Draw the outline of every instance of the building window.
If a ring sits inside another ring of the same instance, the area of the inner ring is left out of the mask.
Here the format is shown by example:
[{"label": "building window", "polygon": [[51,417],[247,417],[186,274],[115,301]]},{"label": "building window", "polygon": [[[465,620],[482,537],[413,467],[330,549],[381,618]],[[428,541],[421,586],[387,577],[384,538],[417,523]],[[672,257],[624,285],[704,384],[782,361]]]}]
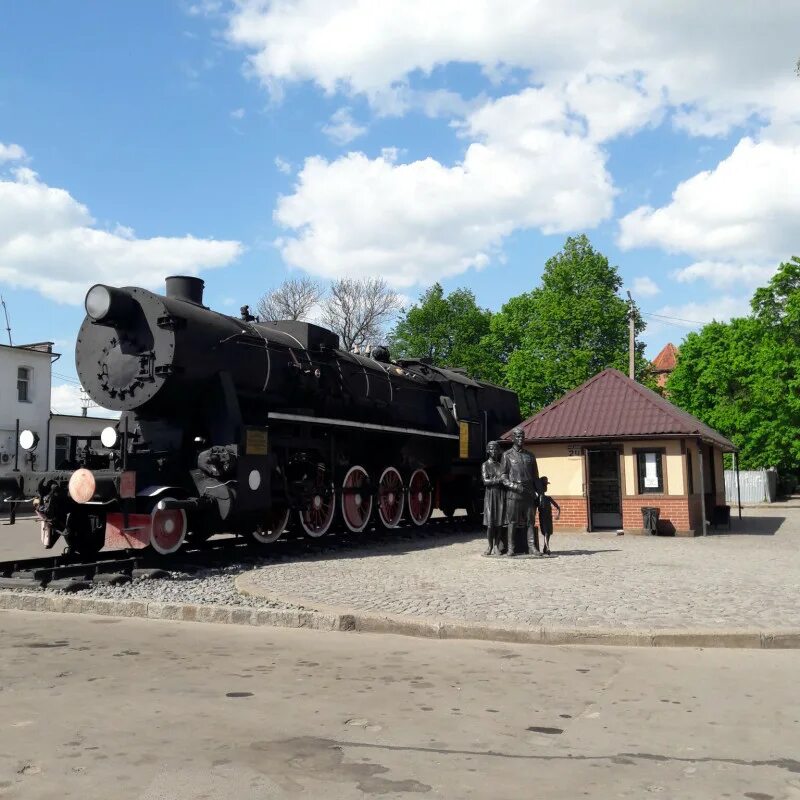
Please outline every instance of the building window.
[{"label": "building window", "polygon": [[55,438],[55,469],[63,469],[62,465],[68,460],[70,447],[70,437],[67,435],[57,435]]},{"label": "building window", "polygon": [[18,367],[17,389],[18,391],[18,402],[25,403],[31,402],[31,395],[30,388],[32,373],[32,369],[28,367]]},{"label": "building window", "polygon": [[638,488],[639,494],[656,493],[663,493],[664,489],[663,480],[662,457],[662,453],[658,451],[642,451],[637,453],[638,483]]}]

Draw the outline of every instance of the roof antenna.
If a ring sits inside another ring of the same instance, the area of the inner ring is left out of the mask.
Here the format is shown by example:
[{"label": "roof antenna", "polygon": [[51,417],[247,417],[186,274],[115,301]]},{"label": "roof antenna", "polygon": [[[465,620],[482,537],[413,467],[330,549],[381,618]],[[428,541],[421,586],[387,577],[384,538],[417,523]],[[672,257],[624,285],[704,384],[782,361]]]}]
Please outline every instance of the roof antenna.
[{"label": "roof antenna", "polygon": [[0,297],[0,303],[3,309],[5,317],[7,334],[8,336],[9,346],[13,346],[11,334],[11,330],[10,325],[6,303],[1,294]]}]

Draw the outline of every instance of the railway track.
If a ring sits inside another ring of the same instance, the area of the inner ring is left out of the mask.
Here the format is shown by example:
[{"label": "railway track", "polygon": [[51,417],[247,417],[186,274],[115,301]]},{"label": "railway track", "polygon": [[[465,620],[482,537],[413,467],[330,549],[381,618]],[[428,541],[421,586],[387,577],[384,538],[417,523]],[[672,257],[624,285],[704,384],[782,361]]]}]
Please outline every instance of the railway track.
[{"label": "railway track", "polygon": [[178,552],[168,556],[161,555],[153,550],[122,550],[102,552],[88,560],[72,554],[56,555],[0,561],[0,589],[47,589],[76,592],[98,584],[123,584],[135,579],[169,579],[172,571],[189,572],[232,564],[262,564],[276,559],[325,552],[335,557],[336,553],[395,542],[399,539],[414,540],[444,534],[471,534],[479,532],[479,525],[465,516],[432,518],[421,528],[404,521],[395,529],[387,530],[375,524],[357,535],[344,530],[332,531],[324,537],[310,538],[290,531],[275,543],[265,545],[245,537],[232,535],[194,544],[188,543]]}]

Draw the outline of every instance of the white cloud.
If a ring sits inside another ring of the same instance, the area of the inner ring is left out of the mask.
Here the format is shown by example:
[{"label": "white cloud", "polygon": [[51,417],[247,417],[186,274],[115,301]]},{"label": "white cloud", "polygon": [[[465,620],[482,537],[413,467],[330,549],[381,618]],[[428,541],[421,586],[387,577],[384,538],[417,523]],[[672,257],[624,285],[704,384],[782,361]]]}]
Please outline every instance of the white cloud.
[{"label": "white cloud", "polygon": [[[83,407],[81,386],[74,384],[65,384],[52,385],[51,394],[51,409],[54,413],[80,415]],[[119,412],[112,411],[93,405],[88,410],[89,416],[113,419],[119,418]]]},{"label": "white cloud", "polygon": [[698,259],[746,264],[777,263],[797,250],[797,220],[800,215],[800,146],[800,136],[792,143],[742,138],[729,157],[712,170],[701,172],[677,186],[668,205],[658,209],[643,205],[620,220],[619,244],[624,248],[658,246],[674,252],[687,253]]},{"label": "white cloud", "polygon": [[239,242],[196,238],[192,236],[137,238],[130,228],[119,226],[109,231],[98,227],[87,207],[76,200],[64,189],[51,187],[40,181],[36,173],[25,167],[19,167],[6,176],[0,175],[0,280],[15,286],[32,289],[57,302],[81,303],[87,287],[96,282],[135,284],[147,287],[158,287],[166,275],[178,273],[194,274],[203,269],[225,266],[237,258],[243,249]]},{"label": "white cloud", "polygon": [[431,158],[404,164],[396,162],[397,152],[392,150],[372,160],[362,153],[352,153],[330,162],[317,156],[306,160],[292,194],[280,198],[275,214],[276,222],[295,233],[277,242],[287,264],[324,277],[381,274],[395,286],[405,287],[485,266],[509,233],[518,228],[539,228],[548,234],[594,226],[611,214],[613,190],[601,148],[580,133],[579,126],[571,120],[566,105],[547,90],[532,90],[485,104],[466,119],[461,132],[472,139],[462,162],[449,167]]},{"label": "white cloud", "polygon": [[293,169],[292,164],[279,156],[275,156],[274,163],[279,172],[283,174],[288,175],[292,173]]},{"label": "white cloud", "polygon": [[[486,263],[511,231],[532,226],[551,233],[593,226],[608,216],[614,192],[602,144],[667,119],[691,136],[720,136],[743,124],[766,126],[757,140],[745,138],[727,161],[681,185],[672,204],[662,209],[640,208],[624,219],[619,241],[624,248],[652,244],[708,261],[761,264],[785,257],[794,245],[799,183],[794,177],[800,115],[800,83],[792,68],[800,3],[773,3],[761,8],[719,0],[654,4],[631,0],[610,0],[600,8],[594,0],[564,0],[556,9],[541,0],[437,0],[383,0],[378,4],[359,0],[239,0],[228,18],[227,39],[246,53],[249,71],[277,98],[288,83],[310,81],[332,96],[365,97],[377,115],[402,115],[413,109],[434,116],[446,116],[469,144],[461,164],[444,164],[428,159],[387,169],[386,160],[354,156],[332,162],[309,158],[292,196],[280,200],[275,219],[295,233],[280,243],[289,264],[330,276],[367,268],[370,260],[400,286],[427,275],[432,279]],[[424,79],[447,64],[477,64],[496,86],[513,86],[514,94],[491,101],[426,87]],[[391,247],[346,217],[351,206],[362,209],[361,191],[375,204],[366,211],[381,233],[396,227],[399,232]],[[393,192],[414,206],[407,208],[394,201]],[[564,171],[561,181],[548,167],[553,164]],[[351,193],[338,181],[353,180]],[[573,160],[585,173],[575,176]]]},{"label": "white cloud", "polygon": [[230,117],[235,120],[241,120],[245,117],[246,113],[245,108],[238,108],[230,111]]},{"label": "white cloud", "polygon": [[201,1],[191,3],[186,7],[186,11],[189,16],[197,16],[212,17],[218,15],[222,10],[223,5],[222,0],[199,0]]},{"label": "white cloud", "polygon": [[353,118],[350,109],[346,107],[341,107],[331,117],[329,123],[322,127],[323,132],[337,145],[345,145],[366,133],[367,129],[366,127],[357,123]]},{"label": "white cloud", "polygon": [[767,266],[752,264],[739,264],[728,262],[706,261],[700,261],[675,271],[672,276],[680,283],[693,283],[699,281],[703,281],[720,290],[727,291],[763,285],[774,275],[777,265]]},{"label": "white cloud", "polygon": [[[250,70],[273,92],[287,82],[312,81],[331,94],[341,90],[373,99],[404,85],[413,73],[429,74],[437,67],[453,62],[478,64],[490,78],[503,81],[512,67],[529,71],[540,84],[559,88],[576,81],[638,77],[643,92],[676,110],[676,123],[692,134],[720,135],[754,114],[796,116],[800,107],[800,85],[792,69],[800,11],[797,3],[750,4],[713,0],[703,3],[681,0],[663,4],[643,3],[638,0],[617,0],[598,6],[594,0],[563,0],[555,11],[551,3],[513,0],[383,0],[379,3],[362,0],[271,2],[264,0],[239,0],[229,18],[228,40],[247,52]],[[649,112],[623,104],[602,107],[599,112],[611,129],[650,120]]]},{"label": "white cloud", "polygon": [[16,144],[5,144],[0,141],[0,165],[4,162],[22,161],[27,158],[25,151],[22,147]]},{"label": "white cloud", "polygon": [[649,277],[645,276],[635,277],[632,288],[633,294],[637,296],[648,297],[654,296],[660,293],[660,287]]}]

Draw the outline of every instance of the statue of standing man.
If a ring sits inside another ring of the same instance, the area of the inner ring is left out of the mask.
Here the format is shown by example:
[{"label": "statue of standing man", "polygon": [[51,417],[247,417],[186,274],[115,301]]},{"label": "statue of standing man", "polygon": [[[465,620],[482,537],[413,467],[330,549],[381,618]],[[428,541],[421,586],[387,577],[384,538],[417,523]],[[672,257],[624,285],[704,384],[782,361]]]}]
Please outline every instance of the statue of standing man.
[{"label": "statue of standing man", "polygon": [[535,525],[535,515],[538,498],[537,488],[538,484],[538,470],[534,456],[523,448],[524,432],[521,428],[515,428],[512,432],[513,447],[503,455],[501,466],[503,484],[506,488],[506,513],[508,544],[507,555],[511,557],[515,556],[515,544],[514,535],[516,527],[525,527],[527,531],[527,540],[529,544],[533,543],[535,553],[539,554],[539,543]]}]

